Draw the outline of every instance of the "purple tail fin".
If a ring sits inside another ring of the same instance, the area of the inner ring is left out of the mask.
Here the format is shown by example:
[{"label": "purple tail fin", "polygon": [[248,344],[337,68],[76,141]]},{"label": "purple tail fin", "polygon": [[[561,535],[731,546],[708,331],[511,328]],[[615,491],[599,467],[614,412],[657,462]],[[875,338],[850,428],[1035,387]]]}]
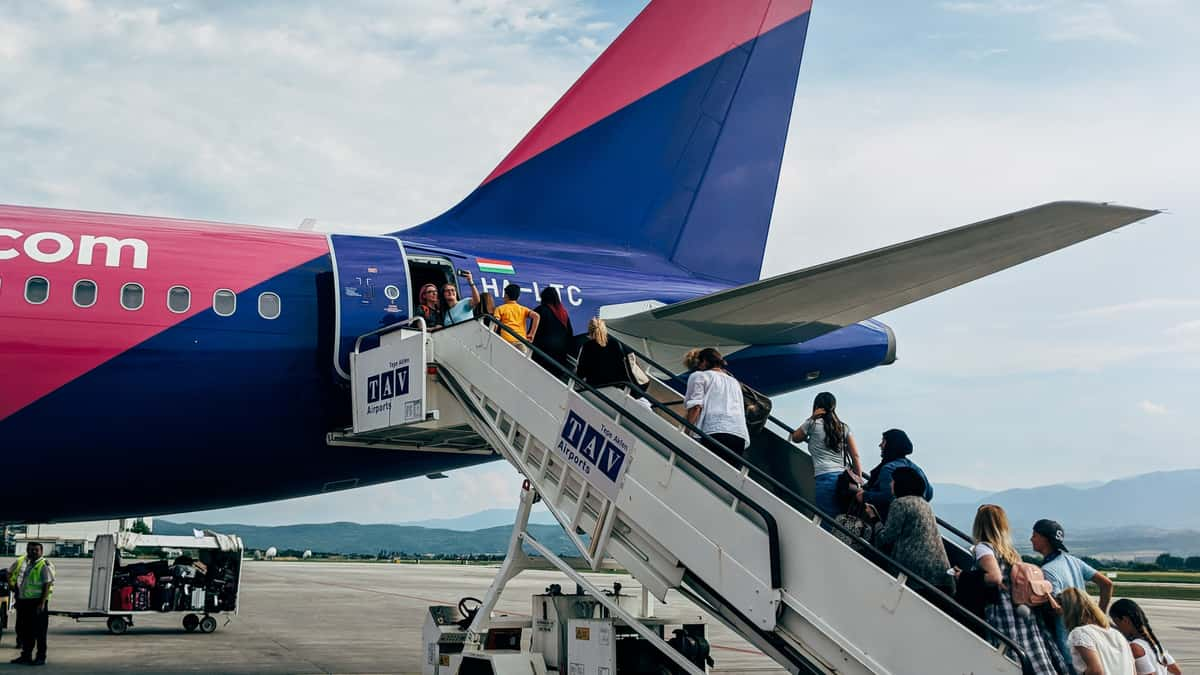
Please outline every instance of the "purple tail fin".
[{"label": "purple tail fin", "polygon": [[462,238],[503,238],[647,253],[697,274],[737,284],[758,279],[767,238],[812,0],[656,0],[647,7],[480,185],[456,207],[404,235]]}]

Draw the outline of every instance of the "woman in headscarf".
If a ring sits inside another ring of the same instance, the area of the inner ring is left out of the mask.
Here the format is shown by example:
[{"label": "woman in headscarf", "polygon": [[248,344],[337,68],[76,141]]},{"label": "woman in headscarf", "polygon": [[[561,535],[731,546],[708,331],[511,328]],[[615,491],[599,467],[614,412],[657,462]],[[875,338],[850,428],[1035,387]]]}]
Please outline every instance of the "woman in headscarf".
[{"label": "woman in headscarf", "polygon": [[857,492],[856,499],[861,503],[874,505],[880,518],[886,521],[888,509],[893,498],[891,486],[893,472],[900,467],[908,467],[914,469],[925,483],[923,496],[926,501],[931,501],[933,497],[933,489],[922,469],[907,457],[913,452],[913,444],[905,432],[898,429],[891,429],[882,433],[882,439],[880,444],[881,458],[880,464],[873,469],[863,489]]},{"label": "woman in headscarf", "polygon": [[550,361],[556,362],[564,368],[569,369],[568,355],[572,350],[575,338],[569,315],[561,301],[558,291],[553,287],[547,287],[540,292],[540,303],[533,311],[539,316],[538,329],[532,342],[534,347],[545,353],[551,359],[548,360],[535,351],[532,359],[559,379],[567,379],[563,371]]}]

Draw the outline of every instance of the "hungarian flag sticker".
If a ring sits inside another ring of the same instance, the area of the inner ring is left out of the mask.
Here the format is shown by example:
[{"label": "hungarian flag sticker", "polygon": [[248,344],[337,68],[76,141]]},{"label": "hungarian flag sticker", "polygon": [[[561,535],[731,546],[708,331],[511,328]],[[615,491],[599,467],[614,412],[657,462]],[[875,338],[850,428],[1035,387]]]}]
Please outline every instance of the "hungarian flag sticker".
[{"label": "hungarian flag sticker", "polygon": [[511,275],[515,274],[514,267],[510,261],[481,258],[477,258],[477,264],[480,271],[489,273],[498,274]]}]

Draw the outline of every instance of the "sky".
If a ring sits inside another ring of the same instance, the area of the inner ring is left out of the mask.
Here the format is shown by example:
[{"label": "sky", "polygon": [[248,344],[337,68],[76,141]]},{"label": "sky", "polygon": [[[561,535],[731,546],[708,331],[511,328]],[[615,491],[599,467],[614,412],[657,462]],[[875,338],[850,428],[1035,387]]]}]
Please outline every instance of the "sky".
[{"label": "sky", "polygon": [[[813,9],[763,274],[778,274],[1058,199],[1109,201],[1166,210],[1162,215],[881,316],[898,334],[898,362],[830,385],[865,457],[874,458],[880,431],[897,426],[910,432],[918,461],[934,480],[992,489],[1112,478],[1200,465],[1200,388],[1199,171],[1200,5],[1182,0],[1009,1],[880,3],[864,0],[817,1]],[[0,5],[0,203],[172,216],[286,227],[314,217],[320,230],[393,231],[435,216],[471,191],[640,10],[640,2],[567,0],[356,2],[163,2],[61,0]],[[495,462],[436,481],[418,479],[327,495],[187,516],[215,522],[410,521],[515,505],[519,481],[512,470]],[[806,417],[814,391],[776,398],[776,413],[797,422]]]}]

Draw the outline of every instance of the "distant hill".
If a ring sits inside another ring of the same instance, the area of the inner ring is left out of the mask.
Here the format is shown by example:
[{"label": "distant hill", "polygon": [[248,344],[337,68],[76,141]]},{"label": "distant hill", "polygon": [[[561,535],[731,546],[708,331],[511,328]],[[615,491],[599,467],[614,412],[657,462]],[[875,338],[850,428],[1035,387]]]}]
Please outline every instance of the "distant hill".
[{"label": "distant hill", "polygon": [[[483,529],[513,524],[516,516],[516,509],[507,509],[495,508],[485,510],[459,517],[434,519],[396,523],[396,525],[472,532]],[[552,515],[542,507],[535,506],[530,516],[530,523],[552,525],[557,524]]]},{"label": "distant hill", "polygon": [[[194,529],[205,529],[240,536],[248,549],[265,549],[273,546],[279,549],[310,550],[319,552],[373,554],[381,550],[442,554],[502,554],[506,551],[512,525],[488,528],[466,533],[462,531],[382,524],[368,525],[346,522],[276,526],[256,526],[233,524],[176,523],[156,518],[154,525],[154,533],[168,535],[190,535]],[[559,525],[531,525],[528,530],[542,543],[558,553],[578,553]]]},{"label": "distant hill", "polygon": [[935,500],[940,504],[977,504],[988,498],[992,492],[954,483],[936,483]]},{"label": "distant hill", "polygon": [[[1121,541],[1139,531],[1200,531],[1200,469],[1145,474],[1112,481],[1090,488],[1061,485],[1009,490],[991,494],[973,503],[957,504],[946,501],[935,491],[934,507],[939,516],[968,532],[978,505],[983,500],[1003,506],[1008,514],[1017,544],[1028,547],[1027,538],[1036,519],[1049,517],[1061,522],[1066,530],[1068,546],[1083,544],[1082,535],[1087,533],[1093,543],[1102,544],[1093,535],[1098,530],[1108,532],[1102,538],[1104,547],[1119,544],[1122,550],[1142,550],[1123,546]],[[1193,552],[1200,552],[1198,541]],[[1175,553],[1185,552],[1174,548]]]}]

